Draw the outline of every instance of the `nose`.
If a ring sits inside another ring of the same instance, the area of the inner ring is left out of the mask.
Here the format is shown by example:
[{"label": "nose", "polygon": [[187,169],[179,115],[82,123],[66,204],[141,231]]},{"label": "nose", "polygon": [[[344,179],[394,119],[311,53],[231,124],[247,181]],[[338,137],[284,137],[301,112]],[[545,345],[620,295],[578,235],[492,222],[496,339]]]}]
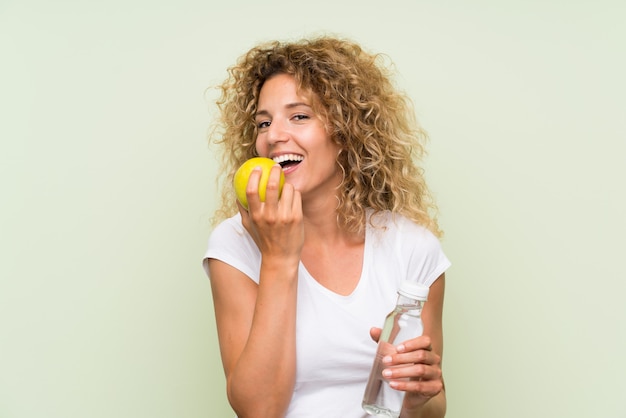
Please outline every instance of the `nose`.
[{"label": "nose", "polygon": [[277,144],[275,143],[285,142],[289,140],[289,133],[285,125],[278,120],[274,120],[268,128],[267,133],[267,140],[270,145]]}]

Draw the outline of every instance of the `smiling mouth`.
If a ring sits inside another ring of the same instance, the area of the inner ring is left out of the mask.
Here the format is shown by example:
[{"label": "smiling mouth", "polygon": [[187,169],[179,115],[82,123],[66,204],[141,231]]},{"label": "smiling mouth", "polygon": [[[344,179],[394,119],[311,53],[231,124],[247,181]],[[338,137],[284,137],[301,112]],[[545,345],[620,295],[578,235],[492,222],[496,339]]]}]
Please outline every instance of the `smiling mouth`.
[{"label": "smiling mouth", "polygon": [[274,162],[278,163],[283,169],[294,166],[298,164],[303,161],[304,157],[300,155],[294,154],[285,154],[273,158]]}]

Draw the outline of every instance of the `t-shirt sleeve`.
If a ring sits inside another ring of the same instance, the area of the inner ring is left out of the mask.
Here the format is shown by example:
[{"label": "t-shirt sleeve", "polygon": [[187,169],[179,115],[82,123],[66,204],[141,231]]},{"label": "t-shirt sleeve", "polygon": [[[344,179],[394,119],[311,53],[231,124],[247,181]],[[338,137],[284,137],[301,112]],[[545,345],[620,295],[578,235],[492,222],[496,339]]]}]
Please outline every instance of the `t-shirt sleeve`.
[{"label": "t-shirt sleeve", "polygon": [[411,226],[404,226],[411,232],[405,236],[404,250],[408,252],[406,255],[408,261],[407,266],[407,276],[410,280],[414,280],[423,285],[430,286],[450,267],[451,263],[445,254],[438,238],[431,232],[425,228],[411,223]]},{"label": "t-shirt sleeve", "polygon": [[209,238],[207,248],[203,260],[203,266],[209,279],[208,259],[216,259],[232,266],[241,271],[257,283],[259,282],[260,254],[256,245],[241,223],[240,214],[221,223],[214,229]]}]

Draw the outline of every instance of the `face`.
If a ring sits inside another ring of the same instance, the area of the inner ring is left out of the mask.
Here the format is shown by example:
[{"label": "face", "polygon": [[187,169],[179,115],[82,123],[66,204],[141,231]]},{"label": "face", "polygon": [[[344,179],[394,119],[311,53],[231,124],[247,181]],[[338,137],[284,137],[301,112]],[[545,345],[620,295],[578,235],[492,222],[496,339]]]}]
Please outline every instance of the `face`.
[{"label": "face", "polygon": [[332,141],[321,118],[314,113],[312,106],[312,95],[298,92],[295,78],[286,74],[278,74],[267,80],[260,91],[256,117],[258,132],[256,140],[256,148],[259,155],[268,157],[281,164],[287,181],[302,193],[303,200],[318,194],[327,198],[331,194],[337,194],[336,189],[341,180],[341,171],[335,160],[341,148]]}]

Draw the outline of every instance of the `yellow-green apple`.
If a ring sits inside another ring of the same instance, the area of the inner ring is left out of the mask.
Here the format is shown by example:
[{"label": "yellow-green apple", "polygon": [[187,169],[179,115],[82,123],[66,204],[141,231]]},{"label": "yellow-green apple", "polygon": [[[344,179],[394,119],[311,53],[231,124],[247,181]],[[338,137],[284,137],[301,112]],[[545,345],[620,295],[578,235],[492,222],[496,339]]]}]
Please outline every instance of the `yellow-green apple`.
[{"label": "yellow-green apple", "polygon": [[[271,168],[276,164],[272,159],[264,157],[254,157],[246,161],[239,167],[234,176],[233,183],[237,198],[244,208],[248,209],[248,203],[246,193],[247,186],[250,175],[255,167],[261,167],[262,171],[258,189],[260,200],[265,202],[266,190]],[[283,171],[280,171],[279,190],[279,196],[282,189],[285,179]]]}]

